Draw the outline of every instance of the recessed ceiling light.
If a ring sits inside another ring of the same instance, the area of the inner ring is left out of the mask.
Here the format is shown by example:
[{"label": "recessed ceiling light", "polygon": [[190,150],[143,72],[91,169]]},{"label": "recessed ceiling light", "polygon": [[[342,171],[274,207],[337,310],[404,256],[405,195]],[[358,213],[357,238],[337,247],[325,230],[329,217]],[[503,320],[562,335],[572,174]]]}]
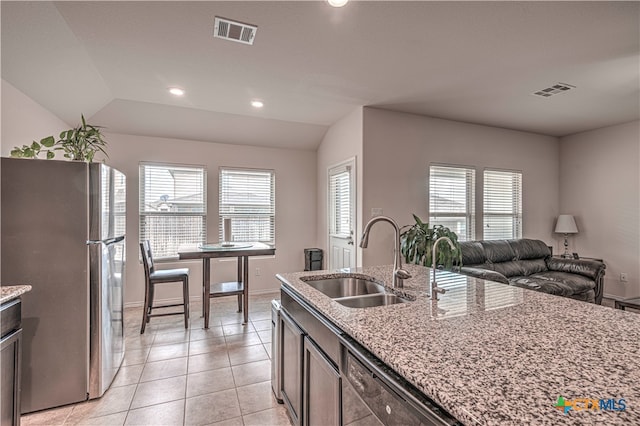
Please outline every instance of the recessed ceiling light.
[{"label": "recessed ceiling light", "polygon": [[261,100],[252,100],[251,102],[251,106],[255,108],[261,108],[265,105],[264,104]]},{"label": "recessed ceiling light", "polygon": [[342,7],[347,4],[348,0],[327,0],[328,3],[333,7]]},{"label": "recessed ceiling light", "polygon": [[172,95],[178,96],[182,96],[185,94],[185,90],[182,89],[177,87],[171,87],[170,86],[169,91]]}]

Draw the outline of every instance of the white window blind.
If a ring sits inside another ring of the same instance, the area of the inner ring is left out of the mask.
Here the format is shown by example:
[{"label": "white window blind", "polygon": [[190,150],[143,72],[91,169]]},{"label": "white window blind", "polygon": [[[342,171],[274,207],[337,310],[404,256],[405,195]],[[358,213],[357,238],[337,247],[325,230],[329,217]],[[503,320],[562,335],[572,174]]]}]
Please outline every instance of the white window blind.
[{"label": "white window blind", "polygon": [[487,240],[498,239],[513,239],[522,238],[522,173],[517,171],[484,170],[483,228],[483,239]]},{"label": "white window blind", "polygon": [[261,242],[275,244],[275,174],[273,170],[238,169],[232,168],[220,168],[219,207],[219,237],[221,242],[223,238],[223,219],[231,218],[232,238],[234,242]]},{"label": "white window blind", "polygon": [[187,244],[206,243],[206,172],[204,167],[162,164],[141,163],[139,168],[140,178],[139,204],[140,234],[140,241],[149,239],[154,258],[176,257],[179,245]]},{"label": "white window blind", "polygon": [[330,188],[330,208],[332,212],[330,228],[330,234],[336,236],[347,238],[351,235],[352,227],[351,225],[352,221],[350,204],[351,196],[351,187],[349,166],[345,166],[342,170],[338,170],[330,174],[329,180]]},{"label": "white window blind", "polygon": [[459,241],[467,241],[475,239],[475,169],[468,167],[441,165],[431,165],[429,176],[429,225],[441,225],[447,227],[458,235]]}]

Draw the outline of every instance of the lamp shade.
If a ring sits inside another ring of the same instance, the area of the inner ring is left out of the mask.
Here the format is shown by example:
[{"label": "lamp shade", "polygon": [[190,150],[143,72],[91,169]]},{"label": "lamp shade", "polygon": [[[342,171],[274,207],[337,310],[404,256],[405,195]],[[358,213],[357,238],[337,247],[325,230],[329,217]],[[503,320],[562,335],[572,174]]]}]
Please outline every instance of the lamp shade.
[{"label": "lamp shade", "polygon": [[569,234],[572,233],[578,233],[578,231],[573,215],[559,215],[556,225],[555,229],[555,233]]}]

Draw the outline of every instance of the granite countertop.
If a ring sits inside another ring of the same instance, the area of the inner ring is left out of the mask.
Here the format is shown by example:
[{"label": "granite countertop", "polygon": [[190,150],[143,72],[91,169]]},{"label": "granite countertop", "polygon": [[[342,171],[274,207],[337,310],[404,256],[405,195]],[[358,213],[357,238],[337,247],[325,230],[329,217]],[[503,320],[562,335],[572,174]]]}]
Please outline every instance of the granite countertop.
[{"label": "granite countertop", "polygon": [[[401,293],[411,298],[413,302],[362,309],[344,307],[305,283],[299,278],[359,274],[387,283],[391,282],[391,266],[367,267],[341,271],[311,271],[278,275],[279,279],[346,333],[352,337],[459,420],[467,425],[529,425],[640,424],[640,315],[633,313],[442,271],[437,274],[438,285],[449,290],[437,301],[427,298],[430,269],[414,265],[405,265],[414,278],[407,280]],[[626,409],[622,411],[573,409],[566,414],[554,407],[560,396],[570,402],[580,398],[626,400]]]},{"label": "granite countertop", "polygon": [[29,285],[13,285],[11,286],[0,286],[0,303],[4,303],[16,298],[27,292],[31,291],[32,287]]}]

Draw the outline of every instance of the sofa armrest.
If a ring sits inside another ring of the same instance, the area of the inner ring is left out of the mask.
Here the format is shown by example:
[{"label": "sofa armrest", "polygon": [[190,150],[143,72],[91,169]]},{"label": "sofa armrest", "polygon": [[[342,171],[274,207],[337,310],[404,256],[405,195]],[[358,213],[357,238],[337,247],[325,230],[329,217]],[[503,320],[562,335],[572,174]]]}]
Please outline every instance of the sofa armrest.
[{"label": "sofa armrest", "polygon": [[603,293],[603,285],[606,266],[603,261],[582,259],[575,259],[552,257],[548,257],[546,260],[547,268],[552,271],[556,271],[579,274],[594,280],[595,284],[595,304],[601,304]]},{"label": "sofa armrest", "polygon": [[486,269],[466,266],[462,266],[453,270],[459,273],[477,278],[498,282],[506,284],[509,284],[509,280],[502,274],[498,272]]}]

